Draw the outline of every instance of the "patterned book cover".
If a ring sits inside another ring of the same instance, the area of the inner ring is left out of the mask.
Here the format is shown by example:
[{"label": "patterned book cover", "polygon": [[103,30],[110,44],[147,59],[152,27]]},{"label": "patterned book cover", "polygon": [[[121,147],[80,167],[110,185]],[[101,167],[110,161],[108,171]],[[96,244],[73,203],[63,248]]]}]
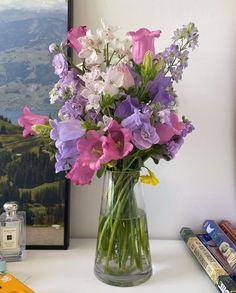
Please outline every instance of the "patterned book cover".
[{"label": "patterned book cover", "polygon": [[203,227],[205,230],[210,236],[218,247],[220,251],[234,271],[235,274],[236,272],[236,247],[233,242],[232,242],[218,225],[215,221],[211,220],[207,220],[203,223]]},{"label": "patterned book cover", "polygon": [[215,285],[221,293],[236,293],[236,285],[228,274],[222,267],[200,240],[196,236],[190,228],[183,227],[180,232],[180,234],[183,239],[192,253]]}]

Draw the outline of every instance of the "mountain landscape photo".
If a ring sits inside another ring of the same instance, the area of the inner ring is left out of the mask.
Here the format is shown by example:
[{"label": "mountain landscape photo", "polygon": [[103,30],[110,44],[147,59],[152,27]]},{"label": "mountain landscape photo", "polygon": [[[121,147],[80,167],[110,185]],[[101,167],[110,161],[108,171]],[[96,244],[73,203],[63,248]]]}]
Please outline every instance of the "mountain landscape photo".
[{"label": "mountain landscape photo", "polygon": [[65,187],[64,174],[55,174],[55,162],[50,160],[49,155],[43,151],[42,143],[36,136],[22,137],[22,130],[18,125],[17,121],[22,112],[23,107],[27,105],[31,108],[32,112],[43,115],[57,117],[57,106],[49,104],[49,92],[57,81],[51,62],[52,57],[47,49],[52,42],[59,43],[66,40],[67,24],[67,4],[65,0],[32,1],[6,0],[1,0],[0,5],[0,126],[0,210],[6,201],[15,200],[19,202],[22,210],[26,211],[27,233],[27,245],[64,245]]}]

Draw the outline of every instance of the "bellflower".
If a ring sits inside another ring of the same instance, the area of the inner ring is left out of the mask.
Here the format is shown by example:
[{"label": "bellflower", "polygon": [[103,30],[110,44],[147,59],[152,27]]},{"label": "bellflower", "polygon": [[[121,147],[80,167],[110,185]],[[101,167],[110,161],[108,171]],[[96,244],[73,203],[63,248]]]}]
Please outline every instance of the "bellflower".
[{"label": "bellflower", "polygon": [[70,158],[63,158],[61,154],[58,152],[57,154],[56,152],[55,159],[56,157],[55,169],[56,173],[58,173],[62,171],[66,171],[71,169],[71,168],[74,164],[75,163],[75,159],[74,157],[72,158],[68,157]]},{"label": "bellflower", "polygon": [[146,149],[150,148],[153,144],[157,144],[159,141],[159,137],[156,131],[155,127],[153,127],[150,123],[150,119],[148,115],[144,114],[139,111],[135,109],[133,114],[122,121],[121,125],[131,130],[133,136],[132,141],[134,144],[138,149]]},{"label": "bellflower", "polygon": [[86,26],[79,26],[81,27],[77,27],[71,28],[68,32],[67,37],[69,42],[69,46],[70,46],[74,49],[75,49],[78,54],[81,50],[81,44],[79,40],[79,38],[85,36],[87,31]]},{"label": "bellflower", "polygon": [[149,116],[140,112],[139,110],[135,109],[134,108],[134,113],[128,117],[124,119],[121,123],[123,127],[128,128],[132,131],[134,131],[138,129],[144,125],[145,124],[150,124],[150,120]]},{"label": "bellflower", "polygon": [[88,165],[84,165],[81,161],[79,157],[70,171],[66,176],[66,178],[71,180],[73,184],[77,185],[81,185],[90,184],[93,176],[95,172],[95,170],[92,170]]},{"label": "bellflower", "polygon": [[159,141],[159,137],[154,127],[149,124],[144,124],[143,126],[138,129],[137,128],[134,132],[133,130],[133,137],[132,141],[137,148],[142,150],[150,148],[153,144],[157,144]]},{"label": "bellflower", "polygon": [[77,143],[78,139],[74,139],[76,140],[71,140],[63,142],[58,145],[58,151],[55,156],[56,160],[55,168],[57,173],[61,171],[65,171],[71,169],[71,168],[74,164],[79,154],[77,147]]},{"label": "bellflower", "polygon": [[18,124],[24,129],[23,132],[23,137],[25,137],[31,134],[32,135],[36,135],[36,133],[32,130],[32,126],[37,124],[44,125],[47,121],[48,123],[49,118],[45,116],[34,114],[33,114],[28,106],[25,106],[23,109],[22,117],[21,115],[18,120]]},{"label": "bellflower", "polygon": [[113,149],[113,160],[118,160],[123,158],[128,155],[128,153],[132,152],[133,146],[130,142],[132,138],[132,133],[129,129],[121,127],[114,119],[109,125],[108,128],[108,145],[105,146],[106,150],[107,148],[107,152],[110,152],[111,149]]},{"label": "bellflower", "polygon": [[168,88],[172,86],[171,77],[166,77],[164,73],[165,72],[160,72],[156,79],[152,81],[149,82],[148,87],[148,92],[150,96],[152,99],[153,103],[159,103],[166,106],[172,102],[174,101],[174,96],[171,95]]},{"label": "bellflower", "polygon": [[124,100],[119,104],[115,110],[115,111],[114,115],[122,119],[124,119],[128,117],[133,114],[135,109],[139,109],[140,107],[140,106],[139,102],[137,98],[134,98],[128,95],[125,100]]},{"label": "bellflower", "polygon": [[81,125],[80,121],[75,119],[66,120],[62,121],[57,121],[56,119],[54,120],[50,120],[49,122],[52,128],[50,135],[50,136],[52,140],[56,140],[56,146],[59,147],[63,142],[77,139],[81,137],[85,134],[85,130]]},{"label": "bellflower", "polygon": [[177,115],[173,112],[169,112],[169,119],[168,123],[162,124],[163,123],[158,123],[156,126],[156,131],[160,139],[159,144],[164,144],[168,142],[174,135],[181,135],[182,132],[185,128],[185,123],[180,121],[179,120]]},{"label": "bellflower", "polygon": [[94,130],[89,130],[87,133],[86,138],[83,138],[79,139],[77,146],[80,154],[80,159],[84,167],[85,165],[90,167],[90,169],[94,170],[98,170],[101,166],[101,165],[106,163],[113,159],[113,158],[109,152],[108,148],[105,149],[105,147],[108,142],[106,137],[102,135],[101,135]]},{"label": "bellflower", "polygon": [[159,37],[161,32],[160,30],[153,31],[149,31],[149,30],[145,28],[142,28],[135,32],[128,32],[127,35],[132,37],[133,43],[132,51],[132,55],[134,62],[138,64],[142,63],[144,56],[147,51],[151,51],[154,57],[155,54],[154,39]]}]

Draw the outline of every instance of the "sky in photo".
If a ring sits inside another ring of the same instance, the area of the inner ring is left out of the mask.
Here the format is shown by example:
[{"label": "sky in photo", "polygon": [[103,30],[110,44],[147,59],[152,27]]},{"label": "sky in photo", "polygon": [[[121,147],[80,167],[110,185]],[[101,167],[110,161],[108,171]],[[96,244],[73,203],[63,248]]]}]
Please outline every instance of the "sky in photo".
[{"label": "sky in photo", "polygon": [[40,10],[44,9],[61,10],[66,8],[67,6],[67,0],[19,0],[0,0],[0,11],[8,9],[12,9],[31,10]]}]

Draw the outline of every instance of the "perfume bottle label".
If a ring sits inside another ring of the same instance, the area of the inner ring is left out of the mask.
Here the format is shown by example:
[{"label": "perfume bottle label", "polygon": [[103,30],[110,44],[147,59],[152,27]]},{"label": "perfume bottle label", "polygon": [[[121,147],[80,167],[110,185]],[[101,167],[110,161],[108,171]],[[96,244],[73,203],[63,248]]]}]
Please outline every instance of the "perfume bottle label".
[{"label": "perfume bottle label", "polygon": [[17,227],[2,227],[1,231],[2,245],[2,249],[5,250],[15,250],[17,249],[18,237],[18,231]]}]

